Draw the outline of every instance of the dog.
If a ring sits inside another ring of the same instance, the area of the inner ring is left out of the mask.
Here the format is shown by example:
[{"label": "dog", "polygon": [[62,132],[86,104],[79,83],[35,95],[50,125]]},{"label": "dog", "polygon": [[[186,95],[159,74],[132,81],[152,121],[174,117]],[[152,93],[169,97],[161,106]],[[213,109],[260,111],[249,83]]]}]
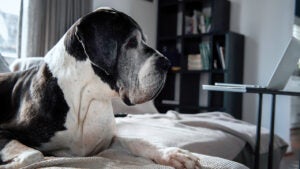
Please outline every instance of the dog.
[{"label": "dog", "polygon": [[163,147],[146,140],[120,137],[115,135],[116,125],[113,113],[111,99],[119,96],[127,105],[140,104],[155,98],[162,88],[164,84],[170,63],[166,57],[146,44],[146,39],[140,26],[129,16],[112,8],[99,8],[76,21],[72,26],[53,48],[44,56],[44,62],[25,71],[0,74],[0,145],[1,165],[5,168],[20,168],[43,158],[43,154],[66,157],[81,156],[92,156],[108,148],[113,142],[117,142],[134,155],[150,159],[159,164],[171,166],[178,168],[200,168],[199,159],[188,151],[173,147]]}]

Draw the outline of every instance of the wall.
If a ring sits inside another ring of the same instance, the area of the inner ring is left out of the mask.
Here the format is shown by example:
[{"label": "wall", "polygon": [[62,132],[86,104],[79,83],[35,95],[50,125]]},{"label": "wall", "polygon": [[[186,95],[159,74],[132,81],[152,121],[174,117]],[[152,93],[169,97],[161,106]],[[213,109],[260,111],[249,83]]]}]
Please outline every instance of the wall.
[{"label": "wall", "polygon": [[[276,65],[283,53],[292,34],[292,26],[294,19],[294,0],[231,0],[231,30],[245,35],[245,55],[244,82],[250,84],[256,84],[266,86]],[[289,110],[290,98],[286,96],[282,97],[277,97],[276,120],[275,132],[287,141],[289,140]],[[243,119],[252,123],[256,123],[257,102],[258,102],[256,95],[250,94],[244,96],[243,111]],[[270,121],[270,104],[271,96],[264,97],[263,118],[263,127],[269,127]]]},{"label": "wall", "polygon": [[142,28],[147,37],[147,41],[148,43],[151,47],[155,47],[156,45],[157,19],[157,0],[155,0],[152,2],[147,1],[143,0],[94,0],[93,4],[93,8],[96,9],[99,7],[104,6],[108,6],[114,8],[123,12],[127,14],[136,20],[137,22]]}]

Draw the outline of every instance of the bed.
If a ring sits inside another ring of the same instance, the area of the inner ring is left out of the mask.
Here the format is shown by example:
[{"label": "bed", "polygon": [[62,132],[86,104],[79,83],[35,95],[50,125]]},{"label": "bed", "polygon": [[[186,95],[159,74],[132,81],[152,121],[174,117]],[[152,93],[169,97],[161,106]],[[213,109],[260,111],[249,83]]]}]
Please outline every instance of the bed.
[{"label": "bed", "polygon": [[[143,104],[131,107],[126,106],[119,100],[113,100],[114,112],[117,114],[122,113],[129,114],[125,117],[116,118],[117,124],[117,134],[121,136],[146,139],[146,140],[158,142],[166,146],[178,147],[189,150],[199,156],[202,168],[221,169],[227,169],[232,168],[234,169],[253,168],[254,150],[255,144],[256,126],[234,118],[228,114],[221,112],[211,112],[189,115],[170,110],[164,114],[159,114],[151,101]],[[45,157],[33,164],[29,165],[26,169],[33,168],[45,168],[49,167],[60,168],[171,168],[155,164],[151,161],[143,158],[133,156],[119,147],[111,147],[111,148],[92,157],[72,158]],[[274,166],[278,168],[281,157],[286,152],[287,145],[282,139],[276,136],[274,143]],[[260,157],[261,161],[260,168],[266,168],[266,161],[268,149],[268,130],[262,129]],[[8,66],[1,60],[0,70],[7,71],[7,68],[3,69],[1,67]]]},{"label": "bed", "polygon": [[[130,115],[126,118],[117,120],[126,123],[130,122],[133,128],[139,128],[139,132],[134,132],[139,134],[148,131],[149,135],[158,137],[161,136],[165,139],[159,141],[168,146],[177,146],[189,150],[193,152],[211,156],[219,157],[237,162],[245,165],[250,168],[254,168],[254,156],[256,137],[256,126],[246,122],[239,120],[224,112],[211,112],[195,114],[183,114],[172,110],[160,115],[151,102],[136,106],[131,108],[126,106],[119,101],[115,101],[114,106],[116,114],[124,109]],[[260,161],[260,169],[267,168],[269,137],[269,132],[267,129],[261,128]],[[275,135],[274,146],[273,164],[274,168],[279,168],[280,161],[288,146],[286,142],[279,137]],[[149,112],[146,114],[138,114],[142,112]],[[160,132],[155,133],[158,128]],[[128,126],[128,131],[130,131],[130,127]],[[121,132],[125,132],[123,128]],[[141,126],[138,125],[142,122]]]},{"label": "bed", "polygon": [[[165,114],[151,114],[129,115],[127,117],[117,118],[118,135],[136,138],[143,138],[151,141],[155,141],[167,146],[171,146],[180,147],[191,151],[200,158],[202,168],[209,169],[242,169],[251,168],[255,138],[255,126],[242,121],[236,120],[226,113],[218,112],[211,112],[192,115],[184,115],[174,111],[169,111]],[[93,157],[75,158],[69,158],[47,157],[40,161],[25,168],[28,169],[48,167],[69,168],[143,168],[170,168],[165,166],[161,166],[153,163],[153,162],[143,158],[133,156],[118,147],[113,147]],[[274,147],[277,151],[276,159],[280,159],[286,148],[286,144],[278,137],[276,137]],[[268,136],[267,130],[262,130],[261,154],[261,158],[267,158],[263,156],[267,152]],[[262,163],[261,168],[267,168]],[[273,165],[278,167],[279,163]]]}]

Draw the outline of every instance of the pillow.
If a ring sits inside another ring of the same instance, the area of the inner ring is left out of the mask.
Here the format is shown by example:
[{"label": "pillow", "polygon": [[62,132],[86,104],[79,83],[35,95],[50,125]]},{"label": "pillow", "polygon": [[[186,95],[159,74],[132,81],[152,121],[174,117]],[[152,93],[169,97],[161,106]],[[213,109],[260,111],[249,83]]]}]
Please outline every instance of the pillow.
[{"label": "pillow", "polygon": [[0,73],[9,72],[10,72],[9,65],[8,64],[2,55],[0,53]]},{"label": "pillow", "polygon": [[44,60],[42,57],[27,57],[25,58],[20,58],[15,60],[10,66],[10,70],[14,72],[17,71],[21,71],[25,70],[30,69],[30,68],[40,64],[45,61]]}]

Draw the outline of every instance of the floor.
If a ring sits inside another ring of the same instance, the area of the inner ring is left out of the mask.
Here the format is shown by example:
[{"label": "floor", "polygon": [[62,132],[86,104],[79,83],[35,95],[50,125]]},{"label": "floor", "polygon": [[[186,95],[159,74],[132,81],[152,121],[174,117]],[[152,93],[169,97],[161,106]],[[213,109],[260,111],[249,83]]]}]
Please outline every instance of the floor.
[{"label": "floor", "polygon": [[295,154],[288,154],[286,155],[285,155],[281,162],[280,169],[300,169],[299,166],[299,159],[297,159]]}]

